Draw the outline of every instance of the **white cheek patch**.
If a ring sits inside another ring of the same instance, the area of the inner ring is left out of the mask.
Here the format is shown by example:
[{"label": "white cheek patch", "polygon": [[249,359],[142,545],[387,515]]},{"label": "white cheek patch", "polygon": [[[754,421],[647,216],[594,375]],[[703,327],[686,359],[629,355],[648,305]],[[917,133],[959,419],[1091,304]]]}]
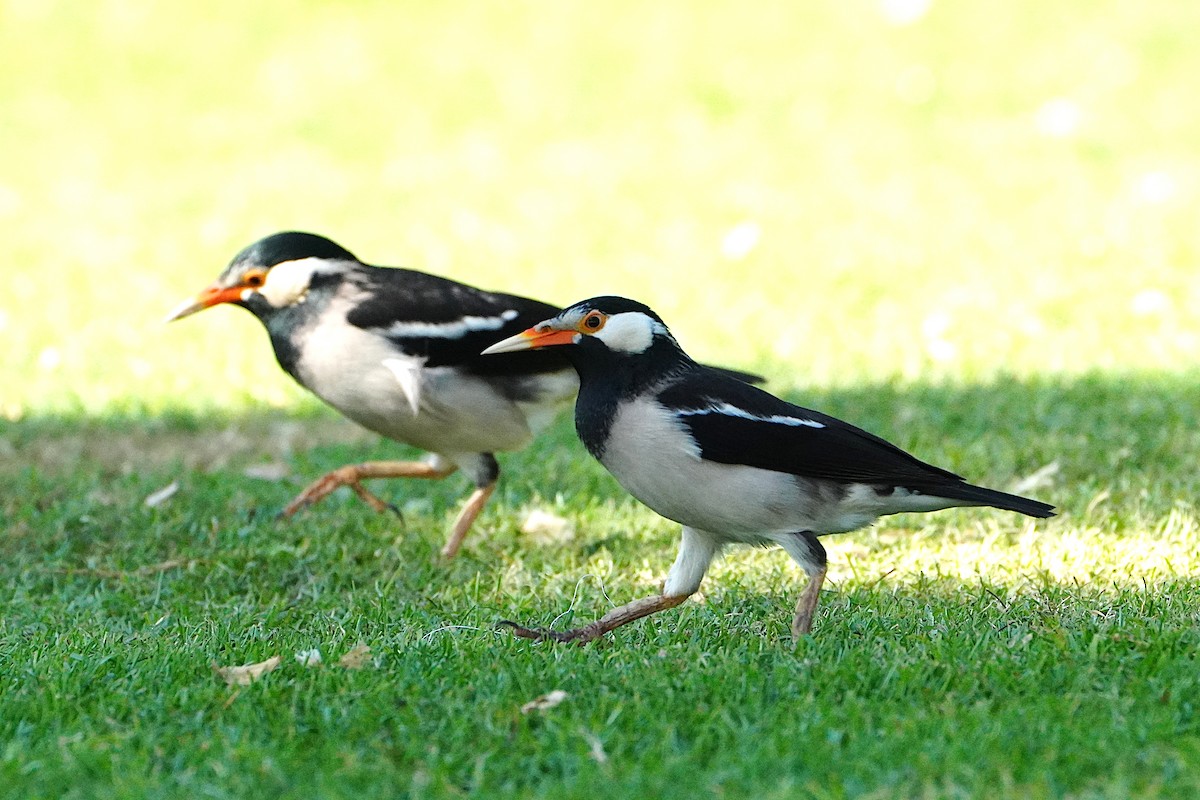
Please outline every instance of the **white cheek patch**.
[{"label": "white cheek patch", "polygon": [[656,334],[667,334],[665,326],[641,312],[624,312],[609,317],[604,327],[593,336],[605,343],[612,350],[630,353],[640,353],[646,351],[651,345]]},{"label": "white cheek patch", "polygon": [[302,302],[311,282],[313,275],[321,268],[330,264],[326,259],[307,258],[277,264],[268,271],[263,285],[257,290],[273,307],[281,308]]}]

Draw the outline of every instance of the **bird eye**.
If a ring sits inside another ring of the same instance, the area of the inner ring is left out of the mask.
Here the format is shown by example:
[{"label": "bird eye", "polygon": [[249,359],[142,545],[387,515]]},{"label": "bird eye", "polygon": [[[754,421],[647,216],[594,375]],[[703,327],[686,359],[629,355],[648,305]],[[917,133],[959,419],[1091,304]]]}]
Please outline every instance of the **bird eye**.
[{"label": "bird eye", "polygon": [[253,271],[245,275],[243,279],[243,285],[255,289],[262,287],[265,282],[265,273],[261,271]]},{"label": "bird eye", "polygon": [[600,330],[603,326],[606,320],[605,315],[597,311],[592,311],[583,318],[581,322],[581,330],[592,332]]}]

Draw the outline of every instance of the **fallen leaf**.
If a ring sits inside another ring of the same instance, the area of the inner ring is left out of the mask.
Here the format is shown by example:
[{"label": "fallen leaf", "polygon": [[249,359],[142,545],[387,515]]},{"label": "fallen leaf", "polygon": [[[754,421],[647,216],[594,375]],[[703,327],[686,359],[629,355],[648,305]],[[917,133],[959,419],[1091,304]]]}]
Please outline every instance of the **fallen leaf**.
[{"label": "fallen leaf", "polygon": [[171,483],[147,496],[144,501],[145,506],[151,508],[157,507],[165,503],[178,491],[179,487],[178,481],[172,481]]},{"label": "fallen leaf", "polygon": [[277,668],[281,662],[281,658],[276,655],[264,661],[240,666],[233,666],[223,667],[213,663],[212,668],[229,686],[246,686],[251,684],[267,673]]},{"label": "fallen leaf", "polygon": [[361,669],[369,663],[371,654],[370,647],[360,642],[353,648],[342,656],[338,661],[338,665],[346,669]]},{"label": "fallen leaf", "polygon": [[303,667],[317,667],[321,665],[323,660],[319,649],[314,648],[309,650],[300,651],[295,654],[295,658]]},{"label": "fallen leaf", "polygon": [[538,697],[520,707],[521,714],[527,714],[533,711],[543,711],[551,709],[562,703],[569,696],[567,692],[557,689]]}]

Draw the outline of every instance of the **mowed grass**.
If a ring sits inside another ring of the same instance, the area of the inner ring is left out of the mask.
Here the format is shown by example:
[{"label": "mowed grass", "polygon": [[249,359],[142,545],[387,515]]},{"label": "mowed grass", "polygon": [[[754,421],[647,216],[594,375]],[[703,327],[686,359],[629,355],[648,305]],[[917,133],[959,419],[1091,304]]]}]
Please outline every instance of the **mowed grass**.
[{"label": "mowed grass", "polygon": [[[0,216],[6,226],[7,264],[0,274],[0,598],[0,796],[25,797],[932,797],[1185,797],[1200,794],[1200,608],[1198,251],[1200,106],[1194,98],[1196,9],[1183,5],[1060,2],[1007,4],[857,3],[749,8],[742,4],[220,4],[191,8],[10,3],[0,10]],[[767,373],[774,392],[853,421],[973,480],[1054,501],[1062,515],[1044,523],[985,509],[891,518],[866,531],[827,539],[832,567],[813,636],[793,644],[787,626],[803,578],[779,551],[733,550],[715,566],[698,598],[583,649],[517,641],[493,628],[500,618],[565,627],[655,591],[673,557],[678,529],[632,501],[578,446],[566,417],[526,452],[504,456],[502,486],[455,563],[434,561],[467,481],[377,485],[404,513],[403,522],[341,494],[285,524],[272,517],[310,479],[345,462],[415,455],[339,421],[280,374],[257,322],[228,308],[164,328],[157,321],[254,238],[284,227],[323,231],[371,262],[409,265],[562,303],[613,290],[651,303],[696,356]],[[280,657],[279,667],[248,687],[229,687],[212,669]],[[537,509],[564,518],[566,530],[522,533],[521,517]],[[522,712],[523,705],[557,689],[567,694],[554,708]],[[371,655],[357,670],[338,662],[361,643]],[[177,492],[154,508],[143,501],[174,481]],[[296,659],[319,649],[320,667]]]}]

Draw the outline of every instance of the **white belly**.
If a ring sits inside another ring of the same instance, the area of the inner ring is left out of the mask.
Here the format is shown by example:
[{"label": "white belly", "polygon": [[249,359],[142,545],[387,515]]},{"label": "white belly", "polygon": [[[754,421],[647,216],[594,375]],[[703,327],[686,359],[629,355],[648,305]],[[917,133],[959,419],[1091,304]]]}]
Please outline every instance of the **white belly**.
[{"label": "white belly", "polygon": [[685,525],[721,536],[730,541],[770,542],[778,535],[806,531],[820,534],[852,531],[891,511],[871,487],[859,484],[839,484],[741,465],[731,465],[701,460],[699,452],[686,430],[663,406],[651,401],[639,401],[623,407],[614,420],[602,462],[630,493],[661,515]]},{"label": "white belly", "polygon": [[[520,404],[504,396],[484,379],[457,373],[448,367],[424,368],[419,360],[400,358],[386,340],[367,331],[346,325],[317,326],[310,333],[298,371],[303,383],[321,399],[364,427],[393,439],[436,453],[481,453],[521,449],[530,441],[533,431]],[[396,369],[385,366],[383,361],[400,359],[412,373],[408,381],[398,379]],[[415,414],[412,399],[414,391],[417,402]]]}]

